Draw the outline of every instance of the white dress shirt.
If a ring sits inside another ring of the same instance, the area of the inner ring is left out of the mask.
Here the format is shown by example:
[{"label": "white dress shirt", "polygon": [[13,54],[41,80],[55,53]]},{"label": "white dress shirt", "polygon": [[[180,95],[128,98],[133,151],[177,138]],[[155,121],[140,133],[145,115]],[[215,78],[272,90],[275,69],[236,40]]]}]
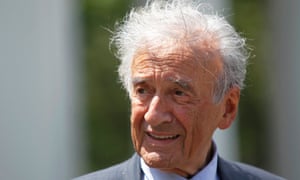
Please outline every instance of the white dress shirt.
[{"label": "white dress shirt", "polygon": [[[144,161],[141,157],[140,162],[141,160],[141,167],[144,174],[143,180],[187,180],[187,178],[180,176],[176,174],[165,172],[158,169],[149,167]],[[217,166],[218,162],[217,150],[215,145],[213,142],[214,146],[214,154],[212,160],[202,169],[198,172],[190,179],[188,180],[219,180],[219,178],[217,174]]]}]

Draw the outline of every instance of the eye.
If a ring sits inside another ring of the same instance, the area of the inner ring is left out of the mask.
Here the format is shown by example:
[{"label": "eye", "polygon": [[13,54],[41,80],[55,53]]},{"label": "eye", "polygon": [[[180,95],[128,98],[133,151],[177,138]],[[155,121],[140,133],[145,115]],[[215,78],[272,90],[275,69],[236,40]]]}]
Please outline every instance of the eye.
[{"label": "eye", "polygon": [[137,86],[136,88],[135,86],[133,97],[134,98],[142,103],[148,100],[149,100],[149,99],[152,95],[153,91],[147,86]]},{"label": "eye", "polygon": [[184,96],[185,94],[183,91],[179,90],[175,90],[174,93],[176,96]]},{"label": "eye", "polygon": [[173,90],[173,93],[172,91],[174,101],[179,104],[186,104],[190,102],[191,98],[188,92],[185,91],[179,88],[179,89],[177,88]]},{"label": "eye", "polygon": [[185,96],[186,95],[185,92],[179,89],[174,89],[174,95],[177,96]]},{"label": "eye", "polygon": [[139,86],[135,87],[134,93],[138,96],[143,97],[150,95],[152,91],[151,88],[150,88],[147,86]]},{"label": "eye", "polygon": [[143,88],[137,88],[136,92],[138,93],[136,94],[145,94],[146,92],[147,91]]}]

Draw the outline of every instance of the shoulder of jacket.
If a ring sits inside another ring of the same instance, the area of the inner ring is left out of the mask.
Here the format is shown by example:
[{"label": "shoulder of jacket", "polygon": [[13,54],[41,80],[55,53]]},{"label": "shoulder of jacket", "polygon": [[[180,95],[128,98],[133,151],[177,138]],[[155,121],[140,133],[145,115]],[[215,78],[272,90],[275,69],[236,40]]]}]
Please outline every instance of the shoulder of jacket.
[{"label": "shoulder of jacket", "polygon": [[126,179],[127,173],[127,171],[126,170],[129,165],[134,159],[132,159],[136,157],[133,157],[129,159],[120,163],[107,168],[90,173],[76,178],[72,180],[104,180]]},{"label": "shoulder of jacket", "polygon": [[230,176],[241,177],[253,180],[285,180],[285,179],[281,177],[271,173],[265,170],[255,167],[251,165],[239,162],[230,161],[219,158],[219,170],[224,176],[228,177]]}]

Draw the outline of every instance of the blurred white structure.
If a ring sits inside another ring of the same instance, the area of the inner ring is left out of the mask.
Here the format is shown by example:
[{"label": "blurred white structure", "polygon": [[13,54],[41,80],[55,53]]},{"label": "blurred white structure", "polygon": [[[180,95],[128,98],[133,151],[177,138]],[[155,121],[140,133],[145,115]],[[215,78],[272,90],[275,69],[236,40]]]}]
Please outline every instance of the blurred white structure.
[{"label": "blurred white structure", "polygon": [[79,31],[76,25],[76,1],[66,0],[28,0],[24,1],[8,0],[0,0],[0,7],[0,123],[0,179],[7,180],[64,180],[79,175],[82,163],[79,163],[80,152],[79,141],[80,134],[78,121],[81,116],[78,97],[79,93],[79,59],[80,55],[78,49],[75,45],[80,44],[77,40]]},{"label": "blurred white structure", "polygon": [[272,145],[270,149],[270,159],[272,163],[274,171],[291,180],[299,179],[300,175],[300,170],[299,166],[300,162],[300,139],[299,141],[300,133],[300,79],[299,81],[300,74],[300,19],[299,21],[300,13],[299,9],[300,5],[300,1],[296,0],[273,0],[268,3],[270,7],[269,15],[270,25],[268,33],[272,42],[270,44],[271,55],[268,62],[270,78],[271,82],[270,91],[272,103],[272,117],[269,122],[271,129],[270,136],[272,140]]}]

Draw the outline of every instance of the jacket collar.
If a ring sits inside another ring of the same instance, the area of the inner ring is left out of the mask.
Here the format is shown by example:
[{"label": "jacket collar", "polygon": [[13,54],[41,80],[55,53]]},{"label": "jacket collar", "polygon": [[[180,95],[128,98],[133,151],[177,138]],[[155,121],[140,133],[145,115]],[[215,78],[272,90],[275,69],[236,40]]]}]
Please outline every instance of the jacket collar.
[{"label": "jacket collar", "polygon": [[126,168],[127,179],[134,180],[142,180],[143,174],[141,167],[140,160],[140,156],[136,153],[134,153],[134,154],[128,162],[128,163],[125,168]]}]

